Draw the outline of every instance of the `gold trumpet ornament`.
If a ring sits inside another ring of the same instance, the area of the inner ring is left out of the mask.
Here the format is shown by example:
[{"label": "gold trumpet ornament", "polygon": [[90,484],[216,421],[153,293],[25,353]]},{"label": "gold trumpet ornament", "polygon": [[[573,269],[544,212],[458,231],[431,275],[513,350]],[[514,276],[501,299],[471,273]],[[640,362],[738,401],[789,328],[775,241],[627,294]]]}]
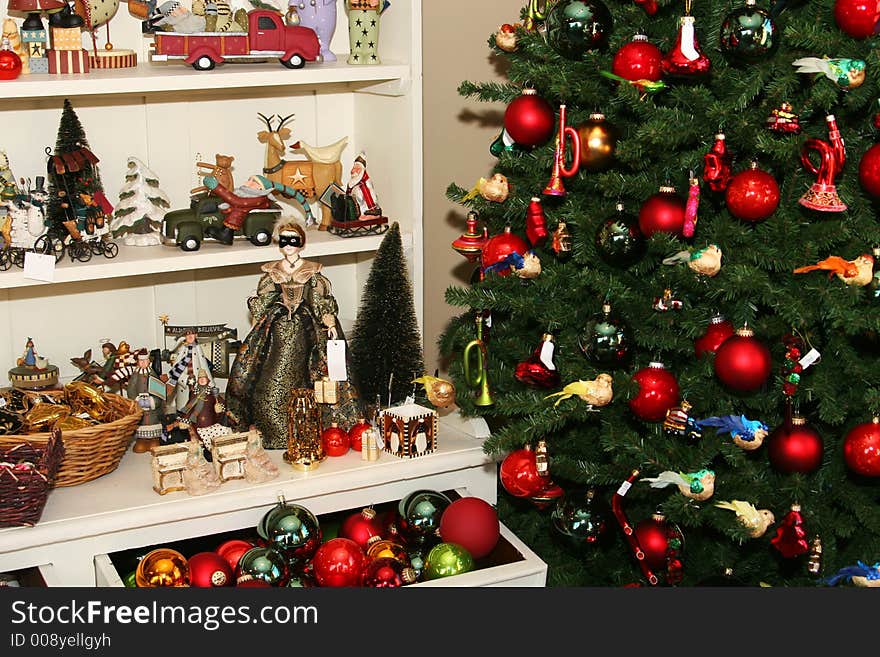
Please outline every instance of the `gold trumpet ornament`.
[{"label": "gold trumpet ornament", "polygon": [[[566,193],[562,178],[574,176],[578,173],[581,159],[580,140],[578,132],[570,126],[566,126],[566,105],[560,105],[559,116],[559,131],[556,138],[555,147],[554,164],[550,179],[543,191],[543,195],[556,196],[565,196]],[[565,163],[566,153],[566,139],[570,139],[572,146],[572,163],[570,167],[566,167]]]},{"label": "gold trumpet ornament", "polygon": [[[466,345],[463,355],[463,366],[465,379],[470,388],[479,389],[475,402],[475,406],[490,406],[494,404],[488,382],[488,353],[483,333],[484,323],[488,328],[490,320],[490,314],[485,311],[481,311],[476,314],[476,329],[477,337]],[[476,358],[472,358],[472,354],[476,354]]]}]

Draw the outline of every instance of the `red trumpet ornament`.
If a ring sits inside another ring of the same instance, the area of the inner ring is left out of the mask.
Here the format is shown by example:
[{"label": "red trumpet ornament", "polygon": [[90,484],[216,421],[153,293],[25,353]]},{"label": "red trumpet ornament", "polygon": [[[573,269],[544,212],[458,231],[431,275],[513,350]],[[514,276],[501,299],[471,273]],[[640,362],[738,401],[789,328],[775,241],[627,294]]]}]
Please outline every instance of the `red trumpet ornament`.
[{"label": "red trumpet ornament", "polygon": [[[560,105],[559,118],[559,129],[555,144],[554,164],[550,180],[543,191],[543,195],[558,196],[563,197],[566,193],[563,183],[563,178],[575,176],[579,170],[581,155],[579,133],[572,127],[566,125],[566,105]],[[572,149],[572,163],[570,167],[566,167],[565,163],[566,147],[566,137],[571,141]]]},{"label": "red trumpet ornament", "polygon": [[[800,204],[810,209],[825,212],[839,212],[846,211],[847,207],[837,194],[835,180],[842,170],[846,161],[845,144],[837,125],[834,115],[827,115],[826,120],[829,131],[829,140],[825,141],[813,138],[806,141],[801,151],[801,161],[808,171],[817,176],[817,180],[799,200]],[[812,150],[818,152],[820,157],[820,166],[816,166],[811,159],[810,154]]]},{"label": "red trumpet ornament", "polygon": [[685,15],[680,18],[680,26],[676,41],[671,50],[664,56],[661,66],[664,75],[671,76],[686,77],[703,75],[709,72],[711,65],[709,58],[701,51],[695,32],[695,18],[690,15],[691,0],[685,0]]}]

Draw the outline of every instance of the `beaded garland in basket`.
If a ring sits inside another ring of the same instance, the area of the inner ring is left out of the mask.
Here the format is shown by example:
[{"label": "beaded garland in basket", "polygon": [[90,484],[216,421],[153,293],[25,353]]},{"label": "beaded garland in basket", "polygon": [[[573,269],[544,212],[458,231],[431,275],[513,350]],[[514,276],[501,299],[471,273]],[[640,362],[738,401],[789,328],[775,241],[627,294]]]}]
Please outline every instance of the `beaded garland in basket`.
[{"label": "beaded garland in basket", "polygon": [[38,522],[41,516],[64,454],[64,445],[58,430],[54,430],[43,444],[38,445],[25,441],[21,441],[13,445],[0,445],[0,527],[33,526]]},{"label": "beaded garland in basket", "polygon": [[[128,448],[143,412],[135,401],[112,393],[103,393],[102,423],[75,429],[60,431],[64,450],[64,456],[54,480],[55,487],[76,485],[90,481],[115,470]],[[52,436],[48,430],[43,432],[9,435],[0,435],[0,450],[8,450],[24,442],[45,450]],[[64,390],[45,390],[38,392],[25,391],[31,410],[37,403],[65,403],[73,392],[69,388],[74,384],[69,384]]]}]

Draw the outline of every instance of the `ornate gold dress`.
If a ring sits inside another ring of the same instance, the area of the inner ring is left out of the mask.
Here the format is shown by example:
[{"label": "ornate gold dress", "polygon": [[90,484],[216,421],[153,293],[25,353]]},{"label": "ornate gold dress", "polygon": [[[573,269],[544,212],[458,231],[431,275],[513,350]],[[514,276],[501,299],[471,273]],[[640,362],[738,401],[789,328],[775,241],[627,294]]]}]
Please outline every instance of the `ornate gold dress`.
[{"label": "ornate gold dress", "polygon": [[[345,339],[336,319],[338,305],[332,294],[330,281],[320,273],[322,264],[305,260],[290,274],[283,270],[283,260],[264,264],[256,295],[247,300],[255,325],[242,343],[231,370],[227,393],[227,407],[237,429],[243,431],[253,424],[262,432],[264,447],[281,450],[287,447],[288,423],[288,405],[294,389],[313,388],[314,381],[327,374],[326,352],[328,328],[335,327],[338,339]],[[334,421],[346,427],[353,423],[362,411],[354,388],[341,381],[339,403],[325,410],[325,422]]]}]

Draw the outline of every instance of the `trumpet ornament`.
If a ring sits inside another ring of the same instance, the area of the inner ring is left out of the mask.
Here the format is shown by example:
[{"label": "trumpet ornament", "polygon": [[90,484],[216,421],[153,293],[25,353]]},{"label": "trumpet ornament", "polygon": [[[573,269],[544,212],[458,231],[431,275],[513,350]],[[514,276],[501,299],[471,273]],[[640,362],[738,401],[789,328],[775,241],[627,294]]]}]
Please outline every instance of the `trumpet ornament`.
[{"label": "trumpet ornament", "polygon": [[[581,156],[580,136],[574,128],[566,125],[566,105],[560,105],[559,118],[559,129],[556,139],[556,145],[554,159],[554,164],[550,179],[543,191],[543,195],[556,196],[565,196],[566,193],[562,178],[575,176],[579,171]],[[567,139],[571,139],[572,151],[572,163],[570,167],[565,166]]]},{"label": "trumpet ornament", "polygon": [[463,361],[464,377],[469,387],[479,390],[475,402],[475,406],[490,406],[494,404],[489,385],[488,376],[488,352],[484,337],[484,323],[488,326],[487,321],[490,316],[487,312],[481,311],[476,314],[476,333],[477,337],[466,345],[463,355]]}]

